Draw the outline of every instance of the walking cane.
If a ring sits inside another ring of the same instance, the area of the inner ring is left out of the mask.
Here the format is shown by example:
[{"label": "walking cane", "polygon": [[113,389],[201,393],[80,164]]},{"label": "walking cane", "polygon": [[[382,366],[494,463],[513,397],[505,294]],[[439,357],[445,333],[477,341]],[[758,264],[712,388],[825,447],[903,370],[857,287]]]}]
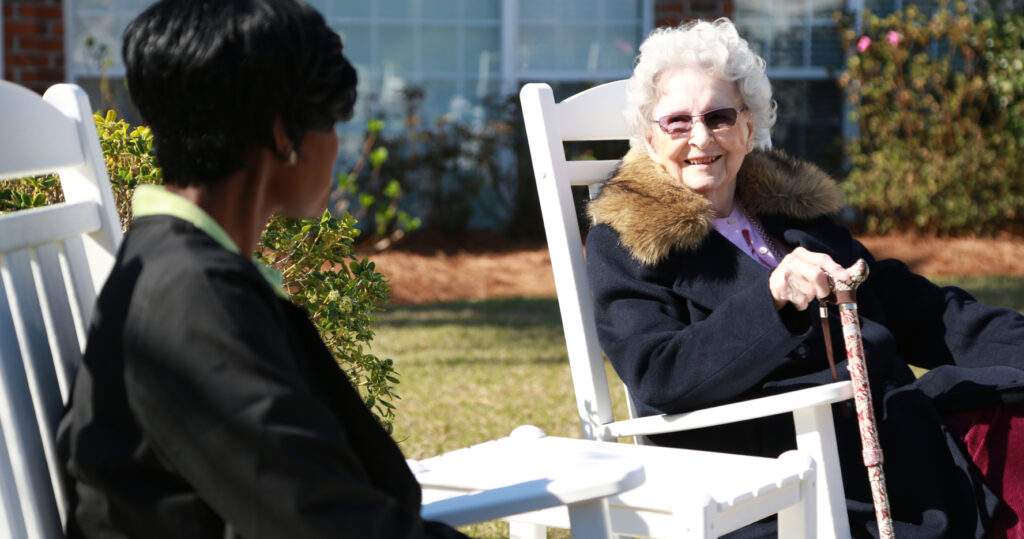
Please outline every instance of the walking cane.
[{"label": "walking cane", "polygon": [[880,536],[884,539],[894,538],[892,521],[883,467],[883,456],[879,441],[865,361],[863,342],[856,300],[856,288],[868,277],[868,265],[860,258],[848,271],[850,278],[846,281],[833,280],[833,286],[840,316],[848,362],[848,367],[854,391],[854,398],[863,450],[863,457],[868,473]]}]

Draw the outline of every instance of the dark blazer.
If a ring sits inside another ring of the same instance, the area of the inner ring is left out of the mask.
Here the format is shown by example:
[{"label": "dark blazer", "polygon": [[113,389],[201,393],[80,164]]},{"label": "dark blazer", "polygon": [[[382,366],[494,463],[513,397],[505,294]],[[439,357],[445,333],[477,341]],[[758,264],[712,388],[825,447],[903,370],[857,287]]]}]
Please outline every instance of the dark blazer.
[{"label": "dark blazer", "polygon": [[[587,239],[587,261],[601,345],[634,398],[640,415],[675,413],[832,382],[815,305],[800,313],[790,305],[776,312],[768,287],[768,271],[711,228],[709,209],[696,193],[676,185],[646,157],[632,154],[590,209],[595,224]],[[885,468],[898,537],[982,537],[999,500],[982,483],[974,465],[941,420],[944,413],[1019,400],[1024,383],[1024,317],[1019,312],[982,305],[962,289],[936,286],[895,260],[876,261],[867,250],[829,217],[840,201],[833,182],[817,170],[776,153],[750,155],[737,178],[739,203],[761,220],[768,234],[789,246],[827,253],[845,267],[864,257],[872,273],[857,295],[868,368],[885,459]],[[657,444],[776,457],[796,444],[790,414],[737,424],[651,437]],[[842,472],[854,536],[868,536],[876,530],[852,402],[834,406]],[[840,324],[833,308],[831,326],[841,378],[848,379]],[[740,535],[774,534],[772,524],[742,531]],[[917,381],[907,363],[934,369]]]},{"label": "dark blazer", "polygon": [[125,238],[112,273],[100,295],[88,337],[88,346],[57,438],[74,497],[68,529],[71,537],[223,538],[231,531],[245,538],[317,537],[388,538],[463,537],[451,528],[420,520],[421,492],[400,451],[340,371],[302,309],[279,297],[249,260],[228,251],[190,223],[167,215],[138,218]]}]

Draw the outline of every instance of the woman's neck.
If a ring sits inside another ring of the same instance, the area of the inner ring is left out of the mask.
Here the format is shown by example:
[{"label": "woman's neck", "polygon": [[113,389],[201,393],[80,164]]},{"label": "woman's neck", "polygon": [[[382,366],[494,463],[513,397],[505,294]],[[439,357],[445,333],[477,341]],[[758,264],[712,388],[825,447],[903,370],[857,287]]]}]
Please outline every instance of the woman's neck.
[{"label": "woman's neck", "polygon": [[265,201],[266,175],[255,171],[244,170],[232,174],[209,185],[183,187],[168,185],[167,190],[185,198],[203,210],[220,225],[245,256],[255,252],[260,237],[267,223],[274,212],[274,208],[269,208]]}]

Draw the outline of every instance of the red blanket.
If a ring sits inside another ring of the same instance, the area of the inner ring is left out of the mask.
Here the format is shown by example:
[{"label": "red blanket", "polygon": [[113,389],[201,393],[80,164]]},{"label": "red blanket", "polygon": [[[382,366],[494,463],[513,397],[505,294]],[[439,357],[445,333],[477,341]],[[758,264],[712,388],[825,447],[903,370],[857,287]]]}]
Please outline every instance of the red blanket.
[{"label": "red blanket", "polygon": [[952,431],[959,435],[972,459],[982,474],[987,485],[1003,499],[1006,505],[995,515],[991,538],[1024,539],[1024,405],[999,406],[959,413],[946,419]]}]

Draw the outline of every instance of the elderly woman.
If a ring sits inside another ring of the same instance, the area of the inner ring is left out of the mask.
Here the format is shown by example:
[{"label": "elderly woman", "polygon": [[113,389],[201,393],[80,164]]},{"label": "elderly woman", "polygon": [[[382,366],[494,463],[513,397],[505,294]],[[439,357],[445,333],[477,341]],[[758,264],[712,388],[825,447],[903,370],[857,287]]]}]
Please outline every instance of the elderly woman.
[{"label": "elderly woman", "polygon": [[339,142],[333,126],[350,116],[355,100],[356,72],[342,53],[342,42],[316,11],[300,0],[163,0],[152,5],[127,27],[123,51],[131,97],[151,129],[167,187],[139,186],[133,204],[135,218],[99,298],[84,357],[58,437],[71,487],[69,537],[245,538],[397,538],[464,537],[452,528],[419,519],[421,492],[400,451],[338,369],[304,311],[287,300],[271,270],[258,266],[248,257],[272,214],[300,217],[320,216],[326,206]]},{"label": "elderly woman", "polygon": [[[816,303],[830,293],[828,274],[841,280],[858,257],[868,261],[872,274],[857,294],[897,537],[977,537],[1006,534],[1024,514],[1021,443],[1024,348],[1024,315],[982,305],[961,289],[937,287],[896,260],[878,261],[831,217],[841,208],[841,194],[835,182],[816,168],[769,149],[775,109],[763,63],[726,19],[655,31],[644,43],[628,86],[626,115],[632,132],[631,152],[589,209],[594,225],[588,237],[588,270],[595,297],[600,342],[643,415],[678,412],[832,382]],[[789,415],[700,430],[651,437],[658,444],[774,457],[794,446],[794,428]],[[837,406],[836,428],[852,530],[855,537],[875,534],[869,486],[863,466],[855,417],[847,406]],[[745,536],[772,535],[772,522],[740,531]],[[909,363],[933,370],[916,382]],[[839,322],[833,318],[831,341],[843,342]],[[840,378],[847,378],[846,362],[838,363]]]}]

